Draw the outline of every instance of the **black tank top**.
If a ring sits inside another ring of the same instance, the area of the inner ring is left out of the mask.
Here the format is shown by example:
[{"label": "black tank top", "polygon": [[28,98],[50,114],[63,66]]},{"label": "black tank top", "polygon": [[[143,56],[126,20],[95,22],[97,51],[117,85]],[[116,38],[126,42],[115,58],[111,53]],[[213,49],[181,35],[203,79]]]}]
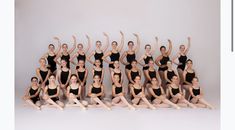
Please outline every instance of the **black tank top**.
[{"label": "black tank top", "polygon": [[115,87],[115,94],[123,93],[122,92],[122,86],[118,87],[114,85]]},{"label": "black tank top", "polygon": [[87,71],[79,72],[81,71],[77,71],[78,77],[80,80],[80,81],[84,81],[85,76],[85,72]]},{"label": "black tank top", "polygon": [[61,59],[63,59],[67,62],[67,66],[66,64],[67,68],[70,68],[70,60],[69,62],[70,58],[70,55],[69,54],[67,55],[62,54]]},{"label": "black tank top", "polygon": [[70,70],[66,71],[61,70],[60,79],[62,84],[66,84],[67,81],[69,77],[69,71]]},{"label": "black tank top", "polygon": [[172,71],[168,71],[167,69],[167,77],[170,81],[172,78],[172,77],[176,75],[172,69]]},{"label": "black tank top", "polygon": [[48,91],[48,95],[51,96],[57,94],[57,87],[53,89],[50,89],[48,86],[48,90],[46,91]]},{"label": "black tank top", "polygon": [[169,56],[163,56],[161,60],[160,61],[161,65],[166,65],[169,60],[170,60]]},{"label": "black tank top", "polygon": [[186,81],[190,83],[192,83],[192,81],[195,76],[195,72],[191,73],[187,71],[186,76]]},{"label": "black tank top", "polygon": [[150,60],[153,60],[153,57],[151,56],[147,56],[146,54],[146,58],[144,58],[145,65],[146,64],[148,64]]},{"label": "black tank top", "polygon": [[136,56],[135,53],[131,54],[128,54],[127,52],[126,59],[128,63],[130,63],[135,60]]},{"label": "black tank top", "polygon": [[120,53],[119,52],[115,53],[111,52],[111,53],[110,57],[111,61],[117,61],[115,60],[119,61]]},{"label": "black tank top", "polygon": [[86,55],[84,54],[85,55],[78,54],[77,59],[77,61],[82,60],[85,62],[86,60]]},{"label": "black tank top", "polygon": [[194,89],[193,87],[192,91],[195,96],[200,95],[200,88],[198,89]]},{"label": "black tank top", "polygon": [[79,89],[80,88],[72,89],[70,85],[70,89],[69,93],[71,93],[75,95],[78,95]]},{"label": "black tank top", "polygon": [[148,72],[151,79],[154,78],[156,78],[156,71],[154,70],[155,71],[151,71],[149,70]]},{"label": "black tank top", "polygon": [[131,70],[130,74],[131,76],[131,78],[134,82],[135,77],[140,75],[138,71],[134,72]]},{"label": "black tank top", "polygon": [[94,56],[95,60],[100,60],[102,62],[103,61],[102,58],[104,54],[103,52],[99,53],[97,53],[96,50]]},{"label": "black tank top", "polygon": [[161,88],[159,87],[158,89],[154,89],[153,87],[153,91],[155,95],[160,96],[161,94]]},{"label": "black tank top", "polygon": [[94,75],[99,75],[100,79],[102,76],[102,70],[100,71],[94,70]]},{"label": "black tank top", "polygon": [[101,86],[97,88],[98,87],[94,87],[92,84],[92,88],[91,93],[97,94],[101,92]]},{"label": "black tank top", "polygon": [[[38,88],[35,90],[31,87],[29,91],[30,96],[35,95],[39,88]],[[35,97],[39,98],[39,94]]]}]

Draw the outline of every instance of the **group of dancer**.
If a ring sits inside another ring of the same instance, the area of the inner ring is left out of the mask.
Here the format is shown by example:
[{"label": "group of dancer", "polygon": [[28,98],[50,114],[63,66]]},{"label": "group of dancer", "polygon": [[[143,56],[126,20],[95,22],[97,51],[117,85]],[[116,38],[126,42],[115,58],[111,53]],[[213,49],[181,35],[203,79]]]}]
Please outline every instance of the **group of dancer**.
[{"label": "group of dancer", "polygon": [[[187,46],[183,44],[179,46],[179,51],[176,56],[170,59],[172,48],[172,41],[168,39],[168,49],[165,45],[160,46],[157,36],[155,37],[156,43],[145,45],[145,53],[137,59],[136,55],[139,51],[140,47],[140,39],[138,34],[132,34],[136,37],[136,42],[132,41],[128,41],[128,50],[122,52],[124,44],[124,35],[121,31],[121,42],[113,41],[111,43],[112,50],[106,51],[108,50],[110,38],[105,32],[104,34],[106,42],[104,46],[100,40],[95,42],[96,47],[94,51],[88,52],[91,47],[91,38],[87,35],[88,44],[77,43],[76,37],[72,35],[73,41],[73,47],[68,48],[68,44],[64,43],[61,45],[60,39],[58,37],[54,37],[58,44],[58,48],[55,50],[55,44],[49,44],[47,53],[42,56],[39,61],[40,67],[36,69],[36,76],[31,78],[31,84],[27,89],[23,98],[30,105],[39,110],[44,107],[56,107],[62,110],[66,107],[75,106],[85,109],[89,107],[102,107],[111,111],[111,106],[116,106],[127,107],[134,111],[137,108],[146,108],[155,109],[161,107],[172,107],[179,110],[182,107],[188,107],[195,108],[200,107],[212,109],[214,107],[204,100],[202,88],[199,84],[199,80],[195,71],[193,68],[193,62],[187,56],[190,46],[191,39],[189,36]],[[110,98],[104,90],[105,87],[109,87],[104,84],[104,77],[112,82],[112,95]],[[159,46],[161,54],[155,60],[152,55],[156,52]],[[110,75],[105,76],[104,62],[108,63],[108,70]],[[90,84],[87,84],[88,73],[92,75],[94,81]],[[86,68],[87,61],[93,65],[92,70]],[[76,65],[76,72],[71,72],[71,64]],[[125,72],[120,69],[121,64],[125,65]],[[127,78],[129,82],[126,86],[123,82]],[[173,68],[173,64],[177,64],[177,71]],[[140,82],[142,78],[144,78],[144,83]],[[143,68],[142,69],[138,68],[140,64]],[[155,69],[156,64],[159,70]],[[73,53],[77,47],[76,53]],[[88,45],[85,49],[84,45]],[[110,56],[110,60],[106,59]],[[90,100],[86,100],[88,96]]]}]

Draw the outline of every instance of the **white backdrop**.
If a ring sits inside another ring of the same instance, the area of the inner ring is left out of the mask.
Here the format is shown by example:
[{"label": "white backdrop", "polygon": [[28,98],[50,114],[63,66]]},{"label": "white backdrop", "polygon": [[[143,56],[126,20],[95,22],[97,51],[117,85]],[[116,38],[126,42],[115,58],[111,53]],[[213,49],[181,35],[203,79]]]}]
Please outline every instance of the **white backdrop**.
[{"label": "white backdrop", "polygon": [[[173,42],[173,49],[171,57],[175,55],[178,50],[179,44],[187,42],[187,36],[192,36],[192,44],[188,55],[194,62],[194,66],[198,74],[207,96],[211,94],[219,100],[220,78],[220,38],[219,21],[220,15],[219,0],[138,0],[96,0],[49,0],[16,0],[15,7],[15,26],[16,30],[15,57],[15,88],[25,88],[30,82],[30,77],[35,75],[35,70],[39,65],[38,60],[47,50],[48,43],[52,43],[53,36],[57,36],[61,38],[63,42],[67,42],[72,48],[72,39],[71,35],[76,35],[79,42],[86,42],[85,33],[91,36],[93,46],[96,40],[104,40],[102,32],[106,32],[110,35],[110,39],[120,41],[119,29],[123,31],[125,35],[125,44],[124,48],[127,47],[127,41],[131,40],[135,40],[132,34],[134,32],[139,34],[141,39],[141,48],[136,57],[140,57],[144,52],[143,46],[148,43],[155,43],[154,36],[158,36],[161,43],[165,44],[169,37]],[[110,81],[105,81],[106,88],[110,88]],[[159,48],[153,57],[160,55]],[[88,83],[91,83],[91,74],[90,72]],[[91,64],[87,63],[86,67],[91,68]],[[109,74],[106,72],[105,77],[109,79]],[[94,49],[93,47],[90,51]]]}]

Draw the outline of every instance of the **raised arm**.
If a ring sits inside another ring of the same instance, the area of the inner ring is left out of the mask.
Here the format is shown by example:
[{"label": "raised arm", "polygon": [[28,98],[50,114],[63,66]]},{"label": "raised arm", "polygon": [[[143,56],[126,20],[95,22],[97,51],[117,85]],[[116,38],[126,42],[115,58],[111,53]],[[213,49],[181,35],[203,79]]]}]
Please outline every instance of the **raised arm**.
[{"label": "raised arm", "polygon": [[105,35],[106,41],[104,48],[100,49],[103,51],[104,54],[106,52],[109,46],[109,35],[108,37],[107,33],[103,32],[104,37]]},{"label": "raised arm", "polygon": [[184,53],[187,54],[189,50],[191,43],[191,37],[186,38],[188,39],[188,44],[187,48],[186,48]]},{"label": "raised arm", "polygon": [[135,53],[138,53],[140,46],[140,39],[138,34],[134,33],[132,34],[136,37],[137,43],[137,44],[134,49]]},{"label": "raised arm", "polygon": [[151,54],[154,54],[156,51],[159,43],[158,42],[158,37],[156,36],[155,38],[156,44],[154,45],[152,51],[151,49]]},{"label": "raised arm", "polygon": [[167,54],[169,56],[171,54],[172,48],[172,42],[169,38],[168,41],[169,45],[168,49]]},{"label": "raised arm", "polygon": [[128,63],[124,61],[124,59],[127,55],[127,54],[126,50],[121,56],[120,58],[120,62],[125,65],[128,65]]},{"label": "raised arm", "polygon": [[58,37],[54,37],[54,41],[55,39],[58,43],[58,47],[56,51],[55,52],[56,56],[61,50],[61,43],[59,38]]},{"label": "raised arm", "polygon": [[72,39],[73,37],[73,46],[68,52],[70,55],[76,48],[76,43],[77,45],[76,38],[73,34]]},{"label": "raised arm", "polygon": [[122,31],[120,31],[121,37],[121,43],[118,47],[117,49],[120,53],[122,51],[124,44],[124,35]]},{"label": "raised arm", "polygon": [[91,46],[91,40],[89,36],[87,34],[86,37],[88,41],[88,45],[86,49],[83,51],[87,54]]}]

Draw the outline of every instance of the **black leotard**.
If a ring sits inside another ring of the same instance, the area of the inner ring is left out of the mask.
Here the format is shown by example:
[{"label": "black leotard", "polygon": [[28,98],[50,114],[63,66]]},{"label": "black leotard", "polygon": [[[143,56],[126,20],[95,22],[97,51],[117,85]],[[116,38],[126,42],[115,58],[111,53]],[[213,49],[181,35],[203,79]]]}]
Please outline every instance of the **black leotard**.
[{"label": "black leotard", "polygon": [[186,54],[185,56],[181,55],[180,56],[178,59],[180,64],[181,62],[181,65],[177,65],[179,66],[177,68],[182,70],[183,71],[184,70],[186,65],[187,58]]},{"label": "black leotard", "polygon": [[[84,80],[86,71],[80,72],[81,71],[77,71],[78,77],[81,82],[85,81]],[[86,82],[84,82],[84,85],[86,85]]]},{"label": "black leotard", "polygon": [[78,63],[80,61],[78,60],[83,60],[85,63],[86,59],[86,55],[84,54],[85,55],[78,54],[77,59]]},{"label": "black leotard", "polygon": [[[195,76],[195,72],[192,73],[187,71],[186,75],[186,79],[185,80],[190,83],[192,83],[192,81]],[[186,84],[185,82],[184,84]]]},{"label": "black leotard", "polygon": [[67,81],[69,77],[69,71],[70,70],[66,71],[61,70],[60,79],[60,80],[62,84],[66,84]]},{"label": "black leotard", "polygon": [[134,52],[133,54],[128,54],[127,52],[126,59],[129,64],[125,66],[125,70],[126,69],[130,70],[132,68],[131,63],[131,62],[135,60],[136,56]]},{"label": "black leotard", "polygon": [[47,59],[49,67],[47,67],[53,74],[54,72],[57,68],[56,66],[56,62],[54,60],[56,56],[57,55],[50,56],[48,53]]},{"label": "black leotard", "polygon": [[[41,76],[43,81],[39,81],[39,85],[40,84],[45,81],[46,78],[49,71],[47,70],[48,71],[44,71],[40,70],[39,72]],[[48,79],[45,84],[46,85],[50,84],[49,83]]]},{"label": "black leotard", "polygon": [[[137,89],[134,87],[133,86],[135,95],[138,95],[141,91],[142,93],[142,88],[138,89]],[[134,99],[134,96],[132,94],[131,99]],[[139,103],[140,102],[136,103],[139,104]]]},{"label": "black leotard", "polygon": [[[153,91],[155,95],[159,96],[163,93],[161,93],[161,88],[160,87],[156,89],[152,88]],[[151,98],[151,100],[152,102],[155,98],[153,95]]]},{"label": "black leotard", "polygon": [[[157,78],[155,69],[154,71],[150,71],[149,69],[148,73],[151,79],[153,78]],[[151,83],[150,79],[148,82],[149,83]]]},{"label": "black leotard", "polygon": [[[30,98],[34,104],[41,99],[39,97],[39,92],[35,97],[31,98]],[[39,88],[38,87],[35,91],[32,87],[30,87],[29,94],[31,96],[36,94]]]},{"label": "black leotard", "polygon": [[[99,87],[95,87],[92,85],[91,93],[96,94],[101,93],[101,86]],[[99,99],[101,99],[101,96],[98,96]]]},{"label": "black leotard", "polygon": [[150,60],[153,60],[153,57],[151,56],[146,55],[146,58],[144,58],[145,66],[144,65],[143,70],[147,70],[149,68],[148,64]]},{"label": "black leotard", "polygon": [[98,71],[94,69],[94,75],[99,75],[100,79],[102,76],[102,72],[103,74],[102,70]]},{"label": "black leotard", "polygon": [[[175,72],[173,70],[171,71],[167,70],[167,79],[171,80],[173,76],[176,76]],[[167,82],[167,84],[170,84],[170,82]]]},{"label": "black leotard", "polygon": [[[110,59],[112,62],[117,61],[115,60],[119,61],[120,55],[120,53],[119,52],[115,53],[111,52]],[[109,64],[109,68],[114,68],[113,63],[111,64]]]},{"label": "black leotard", "polygon": [[[135,77],[140,75],[139,72],[139,71],[134,72],[134,71],[131,70],[130,72],[131,78],[134,82]],[[131,83],[130,80],[129,83]]]},{"label": "black leotard", "polygon": [[69,62],[70,58],[70,55],[69,54],[67,55],[62,54],[61,59],[63,59],[67,62],[66,66],[68,67],[66,68],[70,68],[70,60]]},{"label": "black leotard", "polygon": [[[170,60],[169,56],[163,56],[161,60],[160,61],[161,65],[166,65],[169,60]],[[167,65],[166,67],[161,68],[160,66],[158,70],[159,71],[164,71],[168,69]]]},{"label": "black leotard", "polygon": [[[193,88],[192,91],[194,95],[195,96],[200,95],[200,88],[196,89]],[[190,100],[194,97],[190,96]]]},{"label": "black leotard", "polygon": [[123,93],[122,92],[122,86],[119,87],[115,86],[115,94]]},{"label": "black leotard", "polygon": [[100,60],[101,64],[100,67],[103,68],[103,59],[102,58],[104,54],[103,52],[99,53],[97,53],[96,50],[94,56],[95,60]]},{"label": "black leotard", "polygon": [[[57,87],[53,89],[50,89],[48,85],[48,89],[47,92],[48,90],[48,95],[51,96],[55,95],[56,93],[57,95]],[[58,97],[54,97],[50,99],[53,100],[55,102],[59,100],[59,98]]]},{"label": "black leotard", "polygon": [[[75,95],[78,95],[79,89],[79,87],[75,89],[72,89],[70,85],[69,88],[70,86],[70,90],[69,93],[71,93]],[[79,99],[81,98],[77,97],[78,100],[81,100]]]}]

